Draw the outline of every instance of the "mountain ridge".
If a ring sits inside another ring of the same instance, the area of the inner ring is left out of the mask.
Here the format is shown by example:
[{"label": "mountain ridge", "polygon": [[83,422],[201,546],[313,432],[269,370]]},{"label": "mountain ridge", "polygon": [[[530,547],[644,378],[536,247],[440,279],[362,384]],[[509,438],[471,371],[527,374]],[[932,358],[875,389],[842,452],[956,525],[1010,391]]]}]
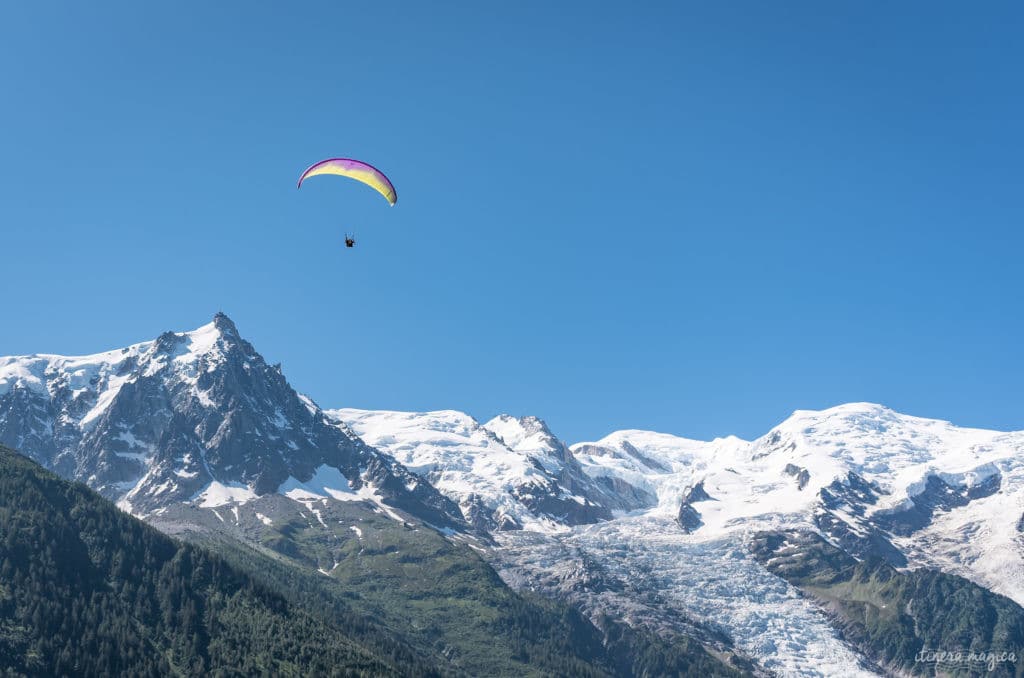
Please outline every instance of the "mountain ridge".
[{"label": "mountain ridge", "polygon": [[278,367],[267,364],[226,315],[220,313],[208,324],[191,332],[165,332],[155,340],[90,356],[31,356],[0,359],[0,440],[65,476],[84,481],[131,512],[142,515],[165,508],[170,502],[188,501],[208,505],[226,500],[240,501],[278,491],[289,482],[305,483],[326,466],[345,478],[338,494],[404,509],[441,528],[466,529],[455,505],[402,467],[327,420],[320,409],[291,388]]},{"label": "mountain ridge", "polygon": [[[499,415],[483,423],[457,409],[422,412],[322,408],[290,386],[278,366],[269,365],[221,313],[202,328],[91,356],[34,355],[0,359],[0,443],[19,443],[31,457],[69,478],[81,480],[163,530],[201,540],[248,545],[314,575],[365,587],[365,565],[432,578],[429,554],[446,553],[474,572],[465,555],[474,550],[515,590],[536,592],[579,609],[609,640],[622,634],[619,623],[689,641],[739,666],[749,657],[762,671],[833,672],[852,667],[851,675],[877,675],[881,669],[867,656],[879,650],[853,646],[822,616],[821,603],[756,558],[757,534],[814,534],[857,562],[883,562],[900,572],[918,569],[962,577],[1019,605],[1024,597],[1024,433],[961,428],[944,421],[908,416],[874,403],[850,403],[818,411],[801,409],[752,441],[730,436],[704,441],[637,429],[615,431],[595,441],[566,444],[540,417]],[[390,611],[394,602],[370,581],[365,604]],[[466,661],[485,661],[476,648],[465,646]],[[458,623],[444,637],[458,644]]]}]

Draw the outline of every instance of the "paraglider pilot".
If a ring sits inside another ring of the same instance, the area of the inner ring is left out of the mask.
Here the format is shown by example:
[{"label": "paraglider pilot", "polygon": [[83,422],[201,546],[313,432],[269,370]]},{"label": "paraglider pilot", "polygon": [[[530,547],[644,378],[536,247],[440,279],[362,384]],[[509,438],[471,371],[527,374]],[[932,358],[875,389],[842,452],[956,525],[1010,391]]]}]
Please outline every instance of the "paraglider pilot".
[{"label": "paraglider pilot", "polygon": [[[313,164],[303,172],[298,181],[297,187],[301,187],[304,180],[310,176],[325,175],[336,175],[353,179],[369,186],[382,195],[390,205],[394,206],[397,200],[397,193],[393,185],[387,177],[379,170],[368,164],[354,159],[346,158],[331,158]],[[354,236],[346,234],[345,239],[345,248],[353,248],[356,242]]]}]

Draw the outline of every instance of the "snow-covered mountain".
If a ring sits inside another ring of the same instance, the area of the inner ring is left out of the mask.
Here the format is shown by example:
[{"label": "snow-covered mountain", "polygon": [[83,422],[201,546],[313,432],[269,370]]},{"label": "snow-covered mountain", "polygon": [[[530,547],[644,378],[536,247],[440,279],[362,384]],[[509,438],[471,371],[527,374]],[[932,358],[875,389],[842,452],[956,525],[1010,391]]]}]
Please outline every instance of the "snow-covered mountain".
[{"label": "snow-covered mountain", "polygon": [[947,422],[902,415],[879,405],[856,403],[819,411],[799,411],[754,442],[726,439],[706,443],[635,430],[614,433],[596,443],[577,443],[570,448],[590,476],[613,476],[659,496],[647,514],[678,517],[693,542],[716,539],[734,532],[780,529],[807,529],[819,532],[855,556],[878,555],[898,566],[931,566],[964,576],[1024,604],[1024,432],[1006,433],[957,427]]},{"label": "snow-covered mountain", "polygon": [[104,353],[78,357],[39,355],[0,358],[0,440],[66,477],[83,481],[131,512],[144,516],[184,502],[205,508],[246,503],[261,495],[292,492],[310,482],[319,485],[322,496],[337,500],[371,500],[404,510],[437,526],[459,528],[462,524],[458,507],[406,469],[329,420],[315,404],[294,392],[277,366],[268,365],[223,313],[209,324],[189,333],[165,333],[155,340]]},{"label": "snow-covered mountain", "polygon": [[169,531],[214,528],[256,547],[267,545],[328,574],[377,518],[404,530],[434,528],[453,539],[468,541],[511,585],[570,601],[598,625],[609,618],[654,629],[660,638],[690,637],[723,656],[737,649],[766,671],[802,675],[873,675],[886,672],[808,592],[779,573],[775,552],[801,567],[801,549],[814,549],[822,540],[852,562],[884,562],[904,573],[921,567],[955,574],[1024,606],[1024,434],[968,429],[859,402],[820,411],[800,411],[752,442],[730,437],[705,442],[649,431],[621,430],[596,441],[566,445],[538,418],[500,415],[484,423],[456,410],[419,413],[321,408],[291,388],[278,366],[268,365],[225,315],[217,314],[212,323],[191,332],[166,333],[151,341],[91,356],[36,355],[0,358],[0,441],[63,475],[87,483],[122,507]]},{"label": "snow-covered mountain", "polygon": [[749,442],[732,437],[705,442],[649,431],[621,430],[597,441],[564,445],[537,417],[498,416],[483,425],[457,411],[413,413],[343,409],[326,411],[330,418],[344,423],[370,444],[387,452],[459,504],[466,519],[507,530],[564,531],[575,525],[607,521],[614,516],[673,518],[689,541],[697,542],[761,530],[800,529],[818,531],[856,556],[879,555],[898,567],[928,565],[960,574],[1024,603],[1024,432],[1009,433],[961,428],[946,422],[903,415],[879,405],[856,403],[819,411],[799,411],[760,438]]},{"label": "snow-covered mountain", "polygon": [[515,418],[502,415],[482,425],[467,414],[454,411],[415,413],[340,409],[327,411],[328,416],[346,425],[369,444],[391,455],[410,470],[422,476],[459,505],[466,520],[477,527],[488,530],[506,530],[529,529],[547,531],[611,518],[611,508],[618,505],[615,496],[604,492],[583,473],[566,446],[553,435],[542,421],[534,417]]},{"label": "snow-covered mountain", "polygon": [[[331,415],[395,456],[462,506],[479,497],[499,514],[511,514],[522,529],[495,532],[498,545],[488,556],[510,584],[571,600],[594,616],[606,614],[693,636],[693,621],[721,631],[768,670],[801,675],[875,675],[880,670],[848,644],[816,603],[770,572],[751,555],[750,540],[769,531],[817,532],[856,558],[880,557],[900,568],[929,567],[957,574],[1024,605],[1024,434],[960,428],[945,422],[902,415],[879,405],[857,403],[815,412],[801,410],[754,442],[732,437],[703,442],[649,431],[617,431],[598,441],[565,446],[534,418],[499,417],[481,426],[461,412],[409,413],[332,410]],[[517,503],[515,491],[548,463],[567,461],[575,474],[589,478],[584,496],[612,512],[611,518],[573,525],[552,513],[538,514]],[[531,466],[515,452],[538,462]]]}]

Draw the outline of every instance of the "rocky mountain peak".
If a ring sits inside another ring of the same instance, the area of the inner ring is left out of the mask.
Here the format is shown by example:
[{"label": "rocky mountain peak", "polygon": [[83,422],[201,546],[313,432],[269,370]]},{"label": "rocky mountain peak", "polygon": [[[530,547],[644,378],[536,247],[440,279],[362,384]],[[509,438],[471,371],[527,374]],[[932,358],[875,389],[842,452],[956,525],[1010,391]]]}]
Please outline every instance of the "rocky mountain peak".
[{"label": "rocky mountain peak", "polygon": [[217,330],[223,334],[236,338],[238,338],[238,331],[235,324],[226,314],[219,310],[213,317],[213,323]]},{"label": "rocky mountain peak", "polygon": [[306,482],[325,466],[341,473],[350,488],[423,517],[435,526],[461,527],[459,509],[426,484],[417,482],[408,470],[326,419],[324,413],[297,394],[280,370],[269,365],[224,313],[218,313],[210,323],[190,332],[165,332],[153,341],[97,355],[81,357],[46,356],[42,365],[38,359],[3,359],[4,372],[19,376],[19,381],[0,395],[0,443],[11,445],[63,475],[84,482],[132,512],[145,515],[183,501],[209,507],[273,493],[289,481]]}]

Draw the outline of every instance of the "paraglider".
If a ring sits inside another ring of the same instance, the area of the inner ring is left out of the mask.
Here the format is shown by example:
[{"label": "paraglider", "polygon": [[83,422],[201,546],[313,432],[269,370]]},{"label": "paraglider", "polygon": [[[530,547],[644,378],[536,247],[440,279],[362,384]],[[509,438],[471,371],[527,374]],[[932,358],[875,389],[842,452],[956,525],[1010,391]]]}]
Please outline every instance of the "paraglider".
[{"label": "paraglider", "polygon": [[[353,159],[343,158],[331,158],[313,164],[302,173],[298,181],[297,188],[301,188],[303,181],[312,176],[331,174],[351,178],[369,186],[381,194],[388,202],[393,207],[397,201],[397,193],[391,181],[379,170],[367,163]],[[354,236],[345,235],[345,248],[352,248],[355,244]]]}]

